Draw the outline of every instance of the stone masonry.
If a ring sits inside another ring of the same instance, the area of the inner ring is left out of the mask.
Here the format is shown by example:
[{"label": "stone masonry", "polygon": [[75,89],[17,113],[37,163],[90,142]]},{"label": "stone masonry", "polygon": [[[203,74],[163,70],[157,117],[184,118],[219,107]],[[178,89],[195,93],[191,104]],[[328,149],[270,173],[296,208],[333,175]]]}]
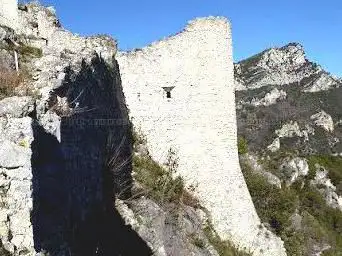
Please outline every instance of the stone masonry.
[{"label": "stone masonry", "polygon": [[128,52],[119,52],[117,57],[120,67],[123,88],[133,124],[146,136],[148,146],[153,158],[162,164],[166,162],[170,148],[176,151],[179,161],[178,173],[185,179],[188,186],[195,187],[195,192],[203,206],[209,210],[214,227],[221,238],[231,240],[237,245],[250,251],[255,255],[286,255],[282,241],[264,228],[261,224],[254,207],[240,168],[238,157],[233,66],[231,29],[228,21],[224,18],[209,17],[197,19],[190,22],[182,32],[144,48]]},{"label": "stone masonry", "polygon": [[[179,159],[178,173],[184,177],[187,185],[195,188],[195,192],[203,206],[209,211],[211,220],[220,237],[250,251],[255,255],[286,255],[282,241],[263,227],[256,212],[240,169],[237,150],[237,136],[231,35],[230,26],[225,18],[208,17],[194,20],[180,33],[162,41],[157,42],[143,49],[116,55],[120,70],[123,90],[130,117],[134,125],[146,136],[149,149],[153,158],[162,164],[166,162],[169,149],[174,149]],[[116,54],[111,44],[102,38],[88,38],[82,39],[60,28],[52,9],[45,10],[34,5],[18,14],[17,0],[1,0],[0,9],[0,24],[14,28],[30,38],[34,37],[43,51],[43,56],[32,64],[36,68],[33,87],[40,90],[41,99],[37,101],[38,125],[33,125],[32,118],[26,115],[1,121],[2,144],[14,150],[2,150],[1,168],[5,169],[1,184],[7,196],[6,207],[2,207],[0,217],[1,242],[5,249],[18,255],[26,250],[33,252],[33,245],[35,251],[52,250],[44,230],[38,227],[44,223],[39,219],[45,217],[37,200],[46,195],[53,196],[55,187],[47,185],[40,169],[44,157],[35,161],[30,147],[34,141],[38,146],[38,152],[44,152],[44,145],[39,143],[43,135],[48,139],[52,138],[58,150],[64,136],[49,132],[45,120],[49,120],[52,115],[57,121],[50,121],[58,128],[61,119],[43,108],[49,98],[50,92],[64,84],[66,76],[65,68],[75,66],[75,72],[87,63],[80,60],[91,58],[93,50],[106,59]],[[19,163],[9,162],[16,154],[24,158]],[[44,128],[44,132],[34,135],[34,127]],[[47,187],[51,193],[43,193],[38,183]],[[21,168],[26,171],[10,172]],[[59,243],[61,247],[57,250],[63,250],[63,244]],[[89,96],[96,92],[89,90]],[[103,72],[98,74],[103,78]],[[33,182],[38,179],[39,183]]]}]

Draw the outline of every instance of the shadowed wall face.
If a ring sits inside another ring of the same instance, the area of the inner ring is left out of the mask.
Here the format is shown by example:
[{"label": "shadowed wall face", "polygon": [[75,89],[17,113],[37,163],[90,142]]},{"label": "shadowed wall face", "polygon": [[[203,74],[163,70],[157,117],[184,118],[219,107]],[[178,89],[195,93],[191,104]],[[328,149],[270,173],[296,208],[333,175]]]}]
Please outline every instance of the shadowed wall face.
[{"label": "shadowed wall face", "polygon": [[[94,57],[90,64],[84,61],[79,73],[69,69],[63,85],[52,93],[49,104],[52,109],[62,97],[67,99],[67,106],[62,110],[57,111],[61,117],[59,141],[55,136],[48,133],[37,123],[33,123],[34,139],[32,144],[33,192],[34,200],[32,218],[35,247],[36,251],[45,251],[53,255],[70,255],[120,255],[135,247],[127,246],[128,241],[136,245],[135,249],[145,252],[149,250],[143,241],[132,231],[126,227],[114,207],[115,195],[129,196],[131,181],[131,162],[126,160],[131,156],[132,144],[131,129],[123,96],[118,68],[115,59],[111,66],[98,57]],[[108,159],[112,159],[115,164],[108,166]],[[67,112],[68,107],[73,110]]]}]

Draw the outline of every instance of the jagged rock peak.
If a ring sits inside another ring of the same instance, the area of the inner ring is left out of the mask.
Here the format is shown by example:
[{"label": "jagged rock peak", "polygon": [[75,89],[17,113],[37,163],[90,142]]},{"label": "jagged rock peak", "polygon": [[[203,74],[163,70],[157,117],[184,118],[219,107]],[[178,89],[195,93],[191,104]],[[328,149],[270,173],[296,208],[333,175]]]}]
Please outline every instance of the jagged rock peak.
[{"label": "jagged rock peak", "polygon": [[242,61],[238,63],[243,66],[248,65],[255,65],[269,70],[286,69],[290,69],[301,66],[307,62],[306,56],[304,48],[301,44],[297,43],[290,43],[282,47],[276,47],[268,49],[260,53]]},{"label": "jagged rock peak", "polygon": [[303,46],[297,43],[292,43],[280,48],[274,48],[269,50],[268,52],[269,62],[271,63],[273,62],[276,66],[284,64],[295,66],[299,66],[300,65],[305,64],[306,60],[305,54]]},{"label": "jagged rock peak", "polygon": [[341,86],[341,81],[324,70],[317,64],[308,60],[305,53],[304,48],[300,43],[290,43],[284,46],[271,48],[249,58],[241,61],[235,64],[235,80],[237,90],[254,89],[266,86],[280,86],[294,84],[301,85],[304,92],[316,92],[324,90],[328,90],[332,88],[336,88]]}]

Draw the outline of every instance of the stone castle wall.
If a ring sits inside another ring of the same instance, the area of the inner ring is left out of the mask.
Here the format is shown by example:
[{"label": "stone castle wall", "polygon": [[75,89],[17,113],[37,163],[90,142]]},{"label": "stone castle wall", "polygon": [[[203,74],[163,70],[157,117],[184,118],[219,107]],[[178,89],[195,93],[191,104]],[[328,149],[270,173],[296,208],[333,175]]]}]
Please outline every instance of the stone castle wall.
[{"label": "stone castle wall", "polygon": [[148,47],[130,52],[120,52],[117,57],[120,67],[123,88],[133,124],[146,136],[148,147],[153,158],[161,163],[165,163],[170,148],[176,151],[179,161],[178,171],[185,179],[187,185],[196,187],[196,193],[204,207],[208,209],[211,215],[214,226],[222,239],[230,239],[236,244],[256,252],[255,255],[285,255],[281,240],[273,236],[268,240],[261,236],[263,229],[258,228],[260,221],[256,213],[239,165],[237,146],[237,134],[232,51],[232,41],[230,27],[226,19],[210,17],[195,20],[189,23],[184,31],[165,40],[154,43]]},{"label": "stone castle wall", "polygon": [[0,25],[3,25],[12,28],[17,28],[18,24],[18,13],[17,0],[1,0],[0,5]]},{"label": "stone castle wall", "polygon": [[[124,93],[132,121],[146,135],[151,156],[160,163],[164,163],[170,148],[175,150],[179,159],[178,171],[184,178],[188,186],[193,185],[202,205],[209,210],[214,226],[221,238],[231,240],[236,244],[254,251],[256,255],[285,255],[282,242],[263,228],[259,228],[260,223],[239,166],[236,137],[237,137],[231,33],[227,20],[222,18],[204,18],[190,22],[183,32],[138,51],[117,54]],[[27,166],[24,177],[13,177],[23,182],[12,183],[8,191],[11,201],[6,203],[14,213],[8,219],[8,213],[0,214],[0,226],[2,243],[11,251],[19,251],[24,248],[29,248],[42,242],[33,241],[32,233],[42,232],[42,229],[35,230],[35,222],[42,223],[39,218],[30,223],[29,214],[36,215],[37,208],[29,197],[32,192],[35,197],[35,192],[27,188],[23,188],[25,201],[16,200],[17,190],[24,186],[29,186],[31,181],[37,178],[37,174],[30,166],[32,159],[31,153],[27,148],[21,168]],[[39,21],[39,17],[50,16],[51,20],[38,23],[38,30],[20,28],[26,34],[49,38],[47,46],[43,46],[45,52],[56,52],[60,44],[66,49],[70,40],[60,40],[65,37],[70,38],[66,31],[55,31],[56,27],[47,26],[55,23],[55,18],[39,11],[35,12],[20,13],[20,24],[25,24],[32,19]],[[0,0],[0,24],[14,28],[17,24],[17,2],[13,0]],[[60,55],[48,56],[37,62],[46,61],[44,68],[58,66]],[[28,122],[25,130],[30,130],[29,145],[33,138],[32,124]],[[11,158],[13,151],[5,151],[4,159]],[[1,133],[7,139],[6,131],[13,133],[8,128]],[[97,45],[89,44],[87,49],[94,49]],[[35,239],[47,236],[39,233]],[[5,167],[6,177],[11,177]],[[45,80],[40,76],[39,80],[42,84]],[[104,53],[113,53],[107,49]],[[8,170],[12,170],[14,166],[9,166]],[[26,209],[19,212],[14,209]],[[39,176],[40,181],[45,179]],[[43,138],[40,134],[37,138]],[[6,180],[6,186],[10,184]]]}]

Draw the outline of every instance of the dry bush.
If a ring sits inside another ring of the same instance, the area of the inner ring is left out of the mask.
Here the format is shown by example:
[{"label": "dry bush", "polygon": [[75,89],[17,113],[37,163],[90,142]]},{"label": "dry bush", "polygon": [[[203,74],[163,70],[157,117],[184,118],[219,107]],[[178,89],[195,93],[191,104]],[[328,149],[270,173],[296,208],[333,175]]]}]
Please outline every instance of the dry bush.
[{"label": "dry bush", "polygon": [[0,72],[0,99],[7,97],[13,96],[19,88],[19,87],[24,81],[24,77],[22,74],[15,72],[17,71],[11,70],[1,69]]},{"label": "dry bush", "polygon": [[16,96],[31,96],[35,98],[39,98],[38,91],[37,91],[30,87],[28,83],[27,83],[31,78],[29,71],[23,68],[19,73],[14,70],[0,67],[0,100],[7,97]]}]

